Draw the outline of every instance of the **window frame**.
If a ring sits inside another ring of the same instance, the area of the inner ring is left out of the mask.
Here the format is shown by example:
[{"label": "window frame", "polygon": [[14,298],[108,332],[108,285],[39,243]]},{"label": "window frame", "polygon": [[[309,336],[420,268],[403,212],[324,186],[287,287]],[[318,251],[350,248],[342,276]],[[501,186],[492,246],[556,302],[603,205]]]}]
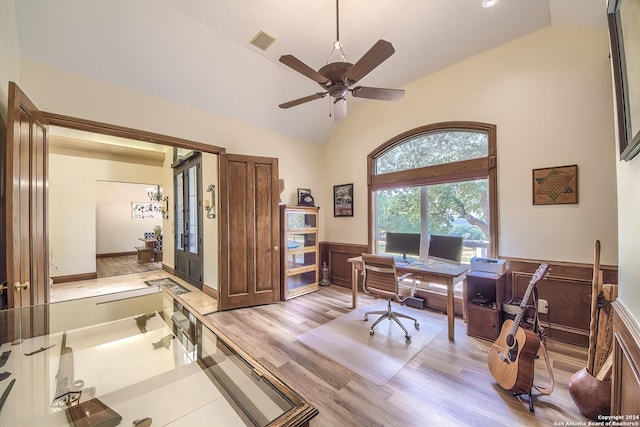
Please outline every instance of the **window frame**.
[{"label": "window frame", "polygon": [[[496,258],[499,252],[498,247],[499,232],[498,227],[497,161],[496,125],[485,123],[461,121],[436,123],[419,127],[402,133],[390,139],[371,152],[367,157],[367,164],[368,246],[369,253],[373,250],[374,232],[373,191],[402,187],[408,187],[456,182],[484,178],[488,178],[489,206],[490,210],[489,221],[490,232],[488,253],[489,257]],[[390,149],[422,134],[445,131],[470,131],[486,133],[488,137],[488,150],[487,157],[460,161],[376,175],[376,159]]]}]

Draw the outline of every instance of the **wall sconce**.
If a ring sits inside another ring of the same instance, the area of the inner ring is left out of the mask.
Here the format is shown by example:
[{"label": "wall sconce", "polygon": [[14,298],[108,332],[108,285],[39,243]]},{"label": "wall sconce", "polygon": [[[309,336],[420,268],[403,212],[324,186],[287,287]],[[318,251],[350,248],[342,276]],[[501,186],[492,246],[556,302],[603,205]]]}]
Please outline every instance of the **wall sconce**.
[{"label": "wall sconce", "polygon": [[168,219],[169,217],[168,211],[169,209],[169,198],[170,197],[166,196],[162,199],[163,204],[162,211],[162,218],[164,219]]},{"label": "wall sconce", "polygon": [[209,185],[206,191],[212,193],[211,196],[211,200],[205,199],[204,202],[204,208],[206,212],[206,217],[210,219],[214,219],[216,215],[215,212],[215,185],[211,184],[213,185]]}]

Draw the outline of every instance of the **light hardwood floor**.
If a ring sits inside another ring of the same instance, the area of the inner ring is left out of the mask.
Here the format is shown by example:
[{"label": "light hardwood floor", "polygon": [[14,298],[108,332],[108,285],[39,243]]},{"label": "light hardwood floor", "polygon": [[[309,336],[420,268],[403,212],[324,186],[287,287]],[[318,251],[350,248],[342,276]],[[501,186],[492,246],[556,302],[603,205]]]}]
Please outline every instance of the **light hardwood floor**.
[{"label": "light hardwood floor", "polygon": [[[534,393],[535,414],[529,413],[527,396],[516,397],[500,389],[489,372],[486,363],[490,342],[466,336],[466,324],[458,317],[455,322],[456,341],[450,342],[447,337],[446,317],[443,313],[429,312],[431,323],[442,327],[442,332],[388,382],[379,387],[295,339],[305,332],[350,311],[351,294],[348,290],[334,285],[286,302],[211,314],[207,318],[256,359],[319,409],[319,415],[311,421],[311,426],[519,426],[552,425],[563,422],[587,422],[572,402],[567,387],[570,376],[586,365],[586,349],[550,341],[548,345],[555,381],[555,389],[548,397]],[[543,362],[536,362],[536,384],[546,385],[548,378],[539,374],[545,371]],[[371,306],[380,302],[364,294],[359,294],[359,307]],[[363,333],[368,334],[368,327],[363,323]]]},{"label": "light hardwood floor", "polygon": [[96,258],[96,273],[98,278],[101,278],[114,276],[128,274],[162,270],[162,262],[139,263],[137,260],[137,255],[126,255],[103,257]]}]

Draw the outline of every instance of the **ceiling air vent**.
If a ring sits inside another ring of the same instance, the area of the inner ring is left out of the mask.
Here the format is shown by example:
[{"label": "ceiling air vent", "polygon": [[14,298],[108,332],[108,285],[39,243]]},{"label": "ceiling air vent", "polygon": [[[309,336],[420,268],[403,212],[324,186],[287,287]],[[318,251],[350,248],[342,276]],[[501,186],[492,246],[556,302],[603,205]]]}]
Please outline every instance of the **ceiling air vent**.
[{"label": "ceiling air vent", "polygon": [[256,35],[249,43],[255,46],[264,51],[266,51],[276,39],[263,31],[259,31]]}]

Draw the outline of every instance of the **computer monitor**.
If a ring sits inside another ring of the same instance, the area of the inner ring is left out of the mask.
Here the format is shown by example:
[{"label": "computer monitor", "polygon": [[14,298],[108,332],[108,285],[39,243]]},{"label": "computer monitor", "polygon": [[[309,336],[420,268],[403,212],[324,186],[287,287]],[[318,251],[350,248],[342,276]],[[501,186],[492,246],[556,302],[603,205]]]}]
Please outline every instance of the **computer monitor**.
[{"label": "computer monitor", "polygon": [[410,233],[404,233],[386,232],[386,242],[385,253],[402,255],[404,261],[408,255],[420,256],[420,234]]},{"label": "computer monitor", "polygon": [[463,243],[463,238],[458,236],[430,235],[429,252],[429,258],[459,263],[461,263]]}]

